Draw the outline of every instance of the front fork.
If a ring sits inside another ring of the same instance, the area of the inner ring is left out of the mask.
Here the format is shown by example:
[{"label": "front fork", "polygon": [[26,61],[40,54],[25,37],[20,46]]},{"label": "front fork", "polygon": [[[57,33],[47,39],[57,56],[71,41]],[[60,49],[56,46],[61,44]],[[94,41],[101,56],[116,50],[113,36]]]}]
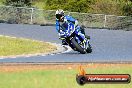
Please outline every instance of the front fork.
[{"label": "front fork", "polygon": [[[79,38],[75,36],[76,41],[77,41],[80,46],[84,49],[85,49],[86,51],[89,46],[89,39],[86,38],[86,40],[82,42]],[[74,37],[69,37],[71,38],[68,38],[65,40],[67,44],[73,48],[74,48],[69,40],[72,40]]]},{"label": "front fork", "polygon": [[86,50],[89,46],[89,39],[86,39],[86,42],[84,43],[84,47]]},{"label": "front fork", "polygon": [[85,39],[81,41],[77,36],[76,39],[78,43],[83,49],[87,49],[89,46],[89,39],[85,38]]}]

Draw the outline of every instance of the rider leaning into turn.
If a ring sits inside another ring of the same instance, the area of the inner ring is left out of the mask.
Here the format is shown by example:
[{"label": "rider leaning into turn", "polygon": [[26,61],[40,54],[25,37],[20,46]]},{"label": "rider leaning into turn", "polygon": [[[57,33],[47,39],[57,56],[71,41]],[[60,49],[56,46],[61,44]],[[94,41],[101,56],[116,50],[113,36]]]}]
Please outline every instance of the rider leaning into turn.
[{"label": "rider leaning into turn", "polygon": [[58,10],[57,10],[55,14],[56,16],[56,29],[59,34],[59,38],[62,40],[62,45],[65,45],[65,41],[64,43],[63,40],[65,37],[65,31],[66,33],[65,29],[68,28],[68,23],[70,23],[70,22],[74,24],[75,28],[75,31],[76,35],[80,36],[80,37],[83,41],[83,43],[86,43],[85,33],[84,30],[83,31],[79,25],[78,26],[78,21],[71,16],[67,15],[67,16],[64,15],[64,11],[60,9]]}]

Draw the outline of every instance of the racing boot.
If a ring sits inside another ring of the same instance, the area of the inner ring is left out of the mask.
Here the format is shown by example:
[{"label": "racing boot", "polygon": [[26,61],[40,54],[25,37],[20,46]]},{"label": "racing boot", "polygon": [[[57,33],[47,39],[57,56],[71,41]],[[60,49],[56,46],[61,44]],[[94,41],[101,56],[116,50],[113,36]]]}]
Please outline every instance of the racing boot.
[{"label": "racing boot", "polygon": [[62,45],[69,45],[64,41],[66,40],[62,40]]},{"label": "racing boot", "polygon": [[65,40],[65,36],[60,36],[59,39],[62,40],[62,45],[68,45]]}]

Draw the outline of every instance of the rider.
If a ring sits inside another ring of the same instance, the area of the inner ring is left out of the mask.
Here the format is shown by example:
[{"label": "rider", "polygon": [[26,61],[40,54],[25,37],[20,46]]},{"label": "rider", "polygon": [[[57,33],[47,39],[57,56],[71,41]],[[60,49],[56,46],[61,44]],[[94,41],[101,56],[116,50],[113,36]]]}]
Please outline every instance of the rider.
[{"label": "rider", "polygon": [[79,36],[80,36],[80,37],[83,41],[83,43],[86,43],[87,39],[85,37],[85,33],[83,28],[82,28],[78,25],[78,21],[71,16],[67,15],[67,16],[64,15],[64,11],[62,9],[58,9],[60,10],[57,10],[55,14],[56,16],[56,29],[59,34],[59,37],[62,41],[62,45],[68,45],[63,41],[65,37],[65,31],[66,33],[65,28],[69,27],[68,26],[68,22],[69,24],[70,22],[74,24],[76,31],[75,29],[75,33]]}]

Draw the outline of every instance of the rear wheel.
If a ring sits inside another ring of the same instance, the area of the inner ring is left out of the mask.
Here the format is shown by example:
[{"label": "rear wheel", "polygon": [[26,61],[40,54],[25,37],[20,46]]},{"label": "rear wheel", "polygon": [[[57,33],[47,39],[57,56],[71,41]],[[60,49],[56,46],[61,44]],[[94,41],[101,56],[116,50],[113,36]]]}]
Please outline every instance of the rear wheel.
[{"label": "rear wheel", "polygon": [[71,39],[72,46],[73,45],[76,49],[76,50],[82,54],[85,54],[86,52],[86,50],[81,47],[75,40],[75,38]]}]

